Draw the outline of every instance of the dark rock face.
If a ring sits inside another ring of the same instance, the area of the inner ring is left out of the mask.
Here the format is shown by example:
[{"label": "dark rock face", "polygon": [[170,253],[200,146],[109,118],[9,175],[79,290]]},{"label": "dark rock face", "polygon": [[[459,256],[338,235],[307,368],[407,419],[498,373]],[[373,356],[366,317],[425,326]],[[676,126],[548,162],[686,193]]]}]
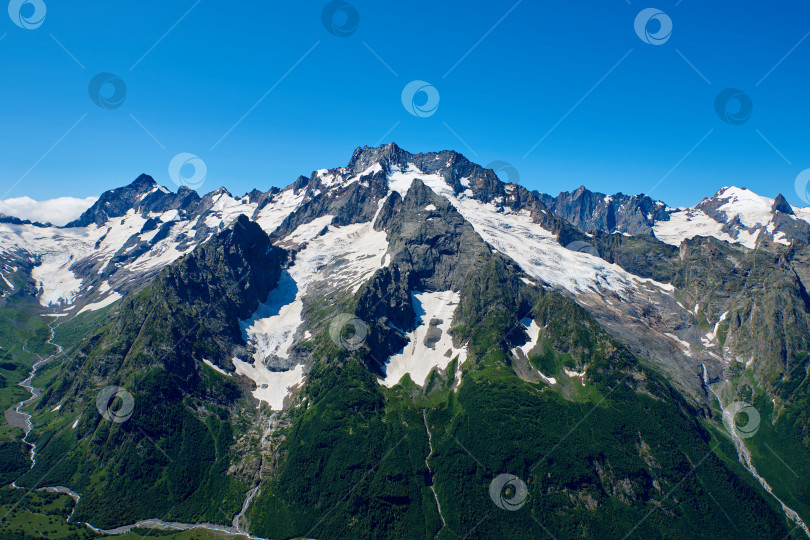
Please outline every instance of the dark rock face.
[{"label": "dark rock face", "polygon": [[435,350],[435,345],[439,342],[442,336],[442,331],[440,326],[443,322],[441,319],[433,318],[428,321],[428,328],[423,343],[428,347]]},{"label": "dark rock face", "polygon": [[391,221],[401,208],[402,204],[402,198],[398,192],[393,192],[385,199],[373,226],[376,231],[387,230]]},{"label": "dark rock face", "polygon": [[458,290],[472,263],[480,253],[490,251],[488,247],[450,202],[436,194],[421,181],[416,179],[404,199],[401,210],[391,223],[389,230],[389,252],[392,256],[392,263],[406,267],[411,277],[411,288],[424,291]]},{"label": "dark rock face", "polygon": [[376,163],[385,164],[389,166],[394,165],[401,167],[406,167],[410,154],[400,148],[394,143],[390,143],[377,148],[365,146],[361,148],[359,147],[355,150],[346,168],[353,175],[360,174]]},{"label": "dark rock face", "polygon": [[380,214],[376,226],[385,228],[388,232],[390,265],[376,272],[368,284],[361,289],[355,314],[365,321],[376,321],[376,331],[371,333],[369,342],[372,358],[385,359],[408,343],[399,331],[411,331],[417,322],[411,295],[411,291],[459,291],[472,268],[481,255],[490,253],[489,248],[448,200],[437,195],[420,180],[416,179],[403,200],[395,191],[382,206],[390,211]]},{"label": "dark rock face", "polygon": [[623,232],[629,234],[653,236],[652,228],[655,221],[668,220],[669,215],[664,204],[645,195],[630,196],[619,193],[609,196],[604,194],[591,192],[583,186],[571,193],[564,192],[555,197],[544,194],[540,196],[543,203],[559,217],[585,231]]},{"label": "dark rock face", "polygon": [[802,243],[806,243],[810,242],[810,224],[803,220],[796,218],[793,214],[792,209],[788,206],[790,213],[781,211],[774,212],[773,222],[774,228],[774,233],[768,236],[773,239],[779,237],[780,232],[784,235],[781,239],[787,241],[797,241]]},{"label": "dark rock face", "polygon": [[[241,214],[232,225],[179,261],[165,270],[159,277],[159,285],[166,287],[166,292],[173,295],[186,304],[202,303],[228,306],[228,310],[239,319],[247,319],[267,297],[269,292],[277,283],[286,255],[283,250],[272,245],[266,233],[254,222]],[[237,333],[231,336],[237,338],[241,333]]]},{"label": "dark rock face", "polygon": [[5,223],[17,225],[33,225],[33,226],[45,228],[51,225],[48,223],[33,222],[27,219],[22,219],[12,216],[7,216],[0,213],[0,223]]},{"label": "dark rock face", "polygon": [[[613,233],[624,233],[636,236],[655,236],[653,228],[657,223],[671,220],[671,214],[685,210],[668,208],[663,202],[656,201],[643,194],[630,196],[620,193],[609,195],[592,192],[583,186],[572,192],[564,192],[555,197],[540,193],[539,198],[555,215],[583,231]],[[773,225],[746,226],[738,215],[728,215],[725,207],[729,202],[730,198],[725,187],[712,197],[704,199],[689,211],[696,210],[702,212],[720,224],[721,231],[736,240],[750,235],[763,240],[789,242],[796,239],[805,242],[810,241],[810,224],[800,219],[796,219],[792,208],[781,194],[776,197],[771,208]]]},{"label": "dark rock face", "polygon": [[679,255],[678,248],[662,242],[650,236],[626,236],[622,234],[608,234],[597,231],[590,240],[594,245],[600,256],[608,262],[616,264],[631,273],[641,277],[650,278],[663,283],[671,282],[675,265]]},{"label": "dark rock face", "polygon": [[97,201],[76,220],[67,224],[66,227],[80,227],[92,224],[103,225],[109,218],[123,216],[138,203],[143,196],[157,186],[153,178],[147,175],[143,174],[127,186],[108,191],[102,194]]},{"label": "dark rock face", "polygon": [[672,282],[675,287],[699,306],[699,317],[719,326],[718,344],[725,354],[743,363],[754,360],[753,368],[761,384],[772,391],[774,383],[790,373],[789,367],[802,358],[805,351],[810,350],[810,303],[805,285],[801,277],[810,274],[807,263],[810,258],[810,248],[805,244],[797,244],[784,251],[766,243],[756,250],[749,250],[711,238],[697,237],[682,243]]},{"label": "dark rock face", "polygon": [[[390,264],[377,272],[359,292],[355,315],[365,321],[375,321],[367,343],[370,349],[366,365],[379,374],[385,359],[408,343],[402,332],[413,330],[417,323],[411,293],[415,291],[433,292],[452,291],[460,293],[460,302],[453,317],[452,326],[462,325],[466,330],[453,338],[459,343],[469,338],[474,329],[491,323],[494,316],[510,334],[501,342],[491,343],[492,347],[504,350],[515,343],[525,343],[526,336],[518,321],[530,311],[533,297],[525,291],[532,289],[520,279],[527,277],[518,266],[490,248],[449,201],[435,193],[417,178],[403,199],[394,191],[384,203],[375,227],[388,231]],[[424,340],[428,346],[442,338],[438,319],[420,321],[428,326]]]},{"label": "dark rock face", "polygon": [[778,194],[773,203],[772,208],[772,212],[781,212],[790,215],[794,215],[794,211],[782,194]]}]

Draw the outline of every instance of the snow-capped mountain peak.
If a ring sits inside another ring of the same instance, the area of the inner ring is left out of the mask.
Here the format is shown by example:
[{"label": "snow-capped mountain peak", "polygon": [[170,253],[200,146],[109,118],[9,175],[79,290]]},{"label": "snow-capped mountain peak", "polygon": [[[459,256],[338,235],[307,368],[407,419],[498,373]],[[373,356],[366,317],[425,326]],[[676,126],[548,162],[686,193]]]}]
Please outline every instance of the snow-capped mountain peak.
[{"label": "snow-capped mountain peak", "polygon": [[751,228],[766,225],[771,222],[773,216],[772,209],[774,200],[757,194],[745,188],[731,187],[723,187],[713,197],[705,199],[695,206],[719,221],[728,221],[738,217],[745,226]]},{"label": "snow-capped mountain peak", "polygon": [[656,236],[666,242],[677,245],[685,239],[697,236],[711,236],[728,242],[741,244],[752,249],[761,241],[769,241],[787,245],[794,240],[809,241],[810,237],[810,209],[790,206],[780,193],[775,200],[759,195],[748,189],[731,186],[720,189],[714,196],[704,199],[692,208],[679,209],[670,213],[668,221],[659,221],[654,229]]},{"label": "snow-capped mountain peak", "polygon": [[677,247],[685,240],[699,236],[707,236],[753,248],[762,240],[788,245],[792,240],[810,241],[810,208],[792,207],[781,194],[774,199],[759,195],[746,188],[727,186],[689,208],[671,208],[663,202],[654,200],[645,195],[628,196],[621,193],[610,195],[590,192],[582,186],[572,193],[564,192],[555,197],[541,195],[543,202],[558,216],[583,230],[599,230],[603,232],[652,236]]}]

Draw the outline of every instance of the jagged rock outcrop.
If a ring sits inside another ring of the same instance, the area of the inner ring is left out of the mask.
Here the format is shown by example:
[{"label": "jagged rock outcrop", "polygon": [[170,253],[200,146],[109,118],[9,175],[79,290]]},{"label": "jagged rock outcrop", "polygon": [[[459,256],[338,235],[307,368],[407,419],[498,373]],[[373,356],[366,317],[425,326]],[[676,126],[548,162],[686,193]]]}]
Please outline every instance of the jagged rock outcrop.
[{"label": "jagged rock outcrop", "polygon": [[547,195],[541,195],[541,200],[554,214],[585,231],[597,230],[609,233],[617,232],[635,235],[652,235],[652,228],[656,221],[670,219],[666,210],[666,205],[645,195],[628,196],[621,193],[610,195],[592,192],[582,186],[572,192],[564,192],[554,197]]}]

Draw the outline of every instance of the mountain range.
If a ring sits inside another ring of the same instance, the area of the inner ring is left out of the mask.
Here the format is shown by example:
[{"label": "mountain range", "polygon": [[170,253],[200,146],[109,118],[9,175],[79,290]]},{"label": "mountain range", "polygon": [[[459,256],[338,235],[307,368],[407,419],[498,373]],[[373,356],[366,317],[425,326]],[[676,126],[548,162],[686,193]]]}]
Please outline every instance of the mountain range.
[{"label": "mountain range", "polygon": [[810,536],[810,432],[808,378],[810,334],[810,211],[736,187],[724,188],[691,208],[672,208],[645,195],[599,194],[584,187],[552,197],[509,182],[453,151],[412,154],[392,144],[356,149],[345,167],[318,170],[286,186],[235,197],[223,188],[201,196],[185,186],[171,192],[146,175],[101,195],[81,216],[64,227],[0,217],[0,403],[7,412],[0,433],[4,504],[26,507],[22,490],[52,489],[69,498],[59,520],[76,535],[117,533],[169,525],[225,535],[249,534],[263,538],[569,538],[774,538]]}]

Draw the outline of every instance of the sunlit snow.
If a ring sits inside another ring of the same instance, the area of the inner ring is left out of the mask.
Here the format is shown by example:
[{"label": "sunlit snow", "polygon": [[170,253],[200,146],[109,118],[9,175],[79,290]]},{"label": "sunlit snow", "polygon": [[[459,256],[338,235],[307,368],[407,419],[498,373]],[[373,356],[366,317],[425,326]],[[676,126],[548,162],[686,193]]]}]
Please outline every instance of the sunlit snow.
[{"label": "sunlit snow", "polygon": [[[519,350],[528,358],[529,353],[537,344],[541,329],[534,319],[524,318],[521,322],[526,329],[529,336],[529,341],[523,345],[515,348],[515,350]],[[533,366],[531,366],[535,373],[545,382],[549,384],[556,384],[557,380],[553,377],[547,376],[538,370]]]},{"label": "sunlit snow", "polygon": [[106,297],[98,302],[87,304],[77,313],[79,314],[85,312],[97,310],[101,309],[110,305],[115,302],[121,298],[120,294],[114,291]]},{"label": "sunlit snow", "polygon": [[[252,364],[241,363],[251,368],[242,372],[258,384],[268,384],[268,389],[258,388],[254,393],[255,397],[270,404],[275,410],[286,394],[286,386],[282,387],[277,381],[287,383],[290,371],[271,371],[266,364],[266,360],[271,357],[289,359],[289,349],[302,322],[303,299],[314,284],[321,286],[325,281],[331,290],[346,288],[353,292],[378,269],[384,266],[383,256],[388,248],[385,231],[373,231],[371,222],[338,227],[329,226],[332,216],[325,216],[300,226],[284,239],[284,243],[306,244],[305,248],[296,254],[295,263],[283,272],[277,287],[271,291],[267,299],[251,318],[240,323],[247,340],[255,349]],[[325,234],[317,236],[327,225],[329,229]],[[271,394],[270,390],[285,394]]]},{"label": "sunlit snow", "polygon": [[[412,292],[413,303],[418,319],[418,325],[414,331],[406,333],[410,341],[402,351],[391,356],[386,366],[386,375],[382,382],[386,387],[393,387],[407,372],[416,384],[423,386],[430,372],[435,368],[445,369],[454,357],[459,356],[459,365],[466,360],[466,348],[454,348],[449,332],[455,310],[459,301],[459,293],[451,291],[443,292]],[[431,345],[424,344],[430,326],[432,320],[434,328],[442,332],[438,341]]]}]

